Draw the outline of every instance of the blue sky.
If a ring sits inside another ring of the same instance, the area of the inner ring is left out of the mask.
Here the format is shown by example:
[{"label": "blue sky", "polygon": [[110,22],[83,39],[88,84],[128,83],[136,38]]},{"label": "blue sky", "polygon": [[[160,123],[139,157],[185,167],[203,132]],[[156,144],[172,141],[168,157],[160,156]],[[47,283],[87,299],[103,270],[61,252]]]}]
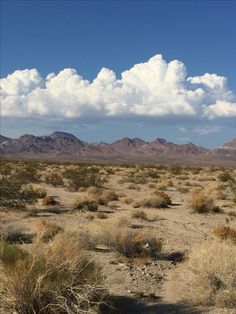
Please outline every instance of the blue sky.
[{"label": "blue sky", "polygon": [[[1,133],[14,137],[23,133],[46,134],[58,129],[71,132],[84,140],[93,141],[101,140],[109,142],[123,136],[143,138],[149,140],[161,137],[180,143],[191,141],[206,146],[215,147],[236,136],[235,96],[236,92],[236,1],[83,1],[11,1],[1,0],[1,72],[3,95],[2,102]],[[142,62],[146,65],[125,75],[125,79],[121,80],[121,73]],[[168,86],[163,84],[167,74],[149,76],[149,72],[166,70],[169,75]],[[90,85],[103,67],[113,72],[103,71],[95,87]],[[189,96],[189,91],[200,87],[205,95]],[[46,79],[47,74],[55,73],[50,83],[45,94]],[[76,73],[71,70],[62,73],[57,80],[57,74],[67,68],[76,69]],[[172,60],[180,60],[185,68],[178,64],[170,64]],[[177,97],[166,97],[175,88]],[[215,73],[217,77],[204,77],[205,73]],[[79,85],[80,83],[87,89],[76,92]],[[156,58],[148,63],[149,59],[157,55],[162,55],[161,59]],[[5,78],[18,70],[22,70],[18,74]],[[227,78],[227,83],[221,79],[222,76]],[[187,77],[194,77],[190,83]],[[57,90],[62,90],[59,97]],[[84,82],[79,83],[81,76]],[[121,89],[126,91],[125,97]],[[115,82],[113,76],[114,72],[116,76]],[[35,68],[36,72],[29,71]],[[38,87],[41,91],[35,92]],[[214,87],[210,82],[214,81]],[[107,90],[108,85],[112,87]]]}]

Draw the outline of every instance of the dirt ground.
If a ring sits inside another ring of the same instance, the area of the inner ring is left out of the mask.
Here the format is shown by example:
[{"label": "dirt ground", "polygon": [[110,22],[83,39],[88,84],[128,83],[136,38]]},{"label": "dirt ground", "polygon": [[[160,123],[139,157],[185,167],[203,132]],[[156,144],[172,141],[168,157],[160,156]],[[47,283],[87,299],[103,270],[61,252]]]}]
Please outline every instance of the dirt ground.
[{"label": "dirt ground", "polygon": [[[155,179],[149,178],[145,184],[132,184],[121,179],[126,177],[127,168],[117,167],[107,178],[106,189],[113,190],[119,195],[118,199],[105,206],[100,205],[98,211],[104,213],[104,220],[98,217],[97,212],[78,211],[71,211],[72,205],[77,199],[87,195],[87,190],[72,192],[64,187],[57,187],[41,182],[40,186],[46,190],[48,196],[54,196],[60,203],[56,211],[50,210],[52,207],[43,206],[41,198],[37,204],[28,206],[28,211],[39,210],[35,215],[29,215],[27,211],[12,211],[1,209],[0,214],[0,230],[20,229],[27,234],[37,234],[37,221],[43,218],[48,219],[63,227],[65,231],[75,232],[86,226],[93,230],[99,229],[111,231],[116,228],[123,227],[153,234],[157,238],[162,240],[162,256],[156,259],[146,257],[129,259],[112,250],[107,245],[99,245],[90,253],[102,267],[110,294],[114,296],[115,301],[118,305],[120,313],[128,314],[135,313],[158,313],[162,314],[183,313],[189,314],[202,313],[218,314],[223,313],[236,314],[236,310],[211,307],[192,307],[182,302],[176,291],[178,290],[178,283],[175,279],[175,274],[194,246],[198,244],[213,239],[212,230],[220,225],[235,225],[236,217],[228,214],[236,211],[231,199],[227,196],[223,199],[215,199],[216,205],[223,209],[223,212],[203,214],[193,213],[189,204],[193,194],[198,194],[200,187],[207,191],[208,195],[213,196],[214,185],[219,184],[216,173],[211,175],[207,172],[200,174],[176,175],[162,173],[161,178]],[[145,208],[141,206],[136,209],[134,203],[142,203],[143,199],[148,198],[154,190],[160,188],[160,183],[163,183],[161,187],[171,197],[171,205],[167,208]],[[137,210],[143,210],[147,216],[147,220],[132,217]]]}]

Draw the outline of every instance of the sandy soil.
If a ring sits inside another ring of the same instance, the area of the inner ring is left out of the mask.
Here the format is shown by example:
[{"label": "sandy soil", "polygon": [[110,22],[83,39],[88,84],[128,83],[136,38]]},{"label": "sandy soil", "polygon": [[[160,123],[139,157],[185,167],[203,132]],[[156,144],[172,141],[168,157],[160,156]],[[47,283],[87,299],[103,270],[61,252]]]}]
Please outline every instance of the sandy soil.
[{"label": "sandy soil", "polygon": [[[61,213],[49,213],[46,207],[35,216],[31,217],[25,212],[14,212],[1,210],[0,215],[0,226],[1,230],[17,228],[31,234],[37,233],[37,222],[42,216],[51,219],[69,231],[75,231],[89,224],[111,229],[121,225],[134,229],[152,233],[163,241],[163,257],[155,260],[147,258],[126,259],[106,247],[101,246],[91,253],[102,266],[106,277],[106,283],[110,292],[115,298],[121,313],[127,314],[136,313],[161,313],[165,314],[178,313],[194,314],[199,313],[207,313],[214,314],[227,313],[234,314],[236,310],[209,308],[204,307],[194,308],[182,303],[175,293],[178,288],[178,283],[174,279],[173,274],[182,262],[183,258],[187,256],[193,246],[204,241],[212,239],[212,231],[216,226],[224,224],[235,224],[236,218],[229,218],[228,212],[236,210],[229,199],[216,201],[219,206],[225,210],[221,214],[193,214],[189,206],[189,201],[193,193],[198,193],[199,186],[193,186],[196,182],[206,188],[216,183],[213,179],[200,181],[195,176],[186,180],[182,180],[175,176],[167,178],[173,181],[173,186],[167,188],[166,192],[171,197],[172,205],[165,209],[139,208],[145,211],[149,219],[148,221],[133,218],[132,213],[136,211],[133,204],[149,196],[154,189],[145,184],[136,185],[135,189],[129,189],[130,183],[120,183],[120,179],[125,170],[121,170],[109,177],[106,187],[115,190],[120,196],[118,201],[110,202],[107,207],[101,206],[99,211],[104,211],[107,216],[106,220],[97,218],[95,213],[88,214],[87,212],[71,211],[71,205],[78,198],[88,193],[86,192],[71,192],[63,188],[56,188],[48,184],[39,184],[47,190],[48,195],[56,196],[63,210]],[[189,191],[181,193],[176,187],[185,186],[186,181],[190,182]],[[30,208],[43,208],[41,201]],[[126,198],[134,199],[131,204],[126,204]],[[90,215],[94,216],[93,220]]]}]

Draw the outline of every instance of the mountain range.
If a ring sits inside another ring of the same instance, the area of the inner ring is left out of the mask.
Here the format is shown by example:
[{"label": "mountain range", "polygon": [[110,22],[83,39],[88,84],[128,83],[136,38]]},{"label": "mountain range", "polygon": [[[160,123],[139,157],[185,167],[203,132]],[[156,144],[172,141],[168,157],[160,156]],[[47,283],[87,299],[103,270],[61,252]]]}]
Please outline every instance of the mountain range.
[{"label": "mountain range", "polygon": [[138,138],[133,139],[125,137],[110,144],[102,142],[90,143],[83,141],[71,134],[63,132],[56,131],[49,136],[36,136],[29,134],[25,134],[16,139],[13,139],[0,135],[0,151],[2,155],[11,158],[26,158],[49,159],[80,161],[98,161],[121,162],[141,162],[145,163],[170,162],[175,162],[187,164],[217,164],[236,165],[236,138],[216,149],[212,150],[191,143],[185,144],[176,144],[160,138],[148,142]]}]

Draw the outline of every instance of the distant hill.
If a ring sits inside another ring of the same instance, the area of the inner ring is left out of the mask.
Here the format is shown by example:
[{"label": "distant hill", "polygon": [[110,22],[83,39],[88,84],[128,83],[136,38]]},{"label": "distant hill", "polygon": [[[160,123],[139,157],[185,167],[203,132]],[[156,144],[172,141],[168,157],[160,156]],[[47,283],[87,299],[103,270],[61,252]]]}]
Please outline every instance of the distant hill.
[{"label": "distant hill", "polygon": [[10,138],[0,135],[0,143],[5,142],[11,140]]},{"label": "distant hill", "polygon": [[221,164],[225,162],[231,165],[236,165],[236,138],[215,150],[211,150],[191,143],[183,144],[177,144],[169,142],[164,139],[158,138],[156,140],[148,142],[138,138],[133,139],[125,137],[110,144],[102,142],[92,143],[86,143],[70,133],[56,131],[50,135],[44,136],[36,136],[29,134],[23,135],[17,139],[11,139],[4,136],[0,135],[0,148],[1,154],[9,157],[22,158],[33,158],[56,159],[92,161],[131,162],[147,162],[151,163],[160,162],[174,162],[192,164],[217,163]]}]

